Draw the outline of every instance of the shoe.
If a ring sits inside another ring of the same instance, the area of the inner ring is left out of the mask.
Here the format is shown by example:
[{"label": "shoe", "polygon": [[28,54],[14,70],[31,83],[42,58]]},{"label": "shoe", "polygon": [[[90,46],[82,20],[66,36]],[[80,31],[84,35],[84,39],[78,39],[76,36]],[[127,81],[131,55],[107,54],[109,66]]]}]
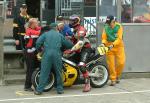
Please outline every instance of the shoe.
[{"label": "shoe", "polygon": [[64,94],[64,91],[57,91],[57,94]]},{"label": "shoe", "polygon": [[36,95],[41,95],[42,93],[43,92],[39,92],[35,90],[34,93]]},{"label": "shoe", "polygon": [[24,91],[28,91],[32,92],[34,90],[31,88],[24,88]]},{"label": "shoe", "polygon": [[117,85],[118,84],[120,83],[120,79],[118,77],[116,80]]},{"label": "shoe", "polygon": [[84,85],[83,92],[89,92],[91,89],[90,83],[87,83]]},{"label": "shoe", "polygon": [[117,81],[111,81],[110,86],[115,86],[116,82]]}]

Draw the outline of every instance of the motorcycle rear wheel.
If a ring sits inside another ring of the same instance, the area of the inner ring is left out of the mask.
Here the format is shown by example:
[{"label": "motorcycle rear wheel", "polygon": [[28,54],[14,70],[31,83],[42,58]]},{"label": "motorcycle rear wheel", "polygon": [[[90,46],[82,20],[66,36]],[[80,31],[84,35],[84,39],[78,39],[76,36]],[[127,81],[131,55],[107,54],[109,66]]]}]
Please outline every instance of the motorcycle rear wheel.
[{"label": "motorcycle rear wheel", "polygon": [[[44,89],[44,92],[47,92],[53,88],[55,83],[55,76],[53,72],[51,72],[49,77],[47,85]],[[40,69],[36,70],[33,72],[31,80],[34,88],[36,88],[39,84],[39,83]]]}]

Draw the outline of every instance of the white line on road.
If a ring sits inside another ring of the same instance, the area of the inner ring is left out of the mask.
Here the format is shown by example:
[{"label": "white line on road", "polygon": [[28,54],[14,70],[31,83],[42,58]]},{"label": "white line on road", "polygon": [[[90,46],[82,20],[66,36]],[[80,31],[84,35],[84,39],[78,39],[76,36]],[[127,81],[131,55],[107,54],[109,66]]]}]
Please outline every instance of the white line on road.
[{"label": "white line on road", "polygon": [[118,92],[108,93],[104,93],[90,94],[86,94],[72,95],[65,95],[51,96],[41,97],[27,98],[21,98],[7,99],[1,99],[0,102],[15,101],[30,100],[45,99],[49,99],[62,98],[77,97],[93,96],[97,96],[110,95],[126,94],[143,93],[147,93],[150,92],[150,90],[141,90],[143,91],[139,91],[125,92]]}]

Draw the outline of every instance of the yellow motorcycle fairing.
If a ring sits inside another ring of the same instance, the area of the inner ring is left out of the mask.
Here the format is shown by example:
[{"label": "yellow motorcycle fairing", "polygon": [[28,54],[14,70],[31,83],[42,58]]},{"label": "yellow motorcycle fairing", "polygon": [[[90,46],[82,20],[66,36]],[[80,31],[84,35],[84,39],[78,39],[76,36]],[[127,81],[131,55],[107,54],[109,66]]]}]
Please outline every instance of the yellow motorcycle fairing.
[{"label": "yellow motorcycle fairing", "polygon": [[[66,63],[63,64],[66,70],[66,71],[62,73],[64,84],[64,86],[72,86],[74,83],[77,77],[78,73],[75,67],[70,65]],[[41,60],[42,58],[42,54],[44,53],[40,52],[42,53],[38,53],[37,56],[38,60]]]},{"label": "yellow motorcycle fairing", "polygon": [[74,83],[77,77],[78,73],[76,69],[77,68],[75,68],[72,66],[66,63],[64,63],[64,65],[66,69],[66,70],[63,74],[64,86],[72,86]]}]

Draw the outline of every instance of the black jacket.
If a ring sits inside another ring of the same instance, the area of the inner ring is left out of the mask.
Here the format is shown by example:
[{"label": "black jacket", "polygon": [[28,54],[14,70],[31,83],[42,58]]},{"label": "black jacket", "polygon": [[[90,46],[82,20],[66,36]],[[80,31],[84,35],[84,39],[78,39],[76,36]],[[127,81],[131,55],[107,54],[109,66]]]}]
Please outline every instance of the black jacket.
[{"label": "black jacket", "polygon": [[25,33],[25,25],[29,20],[30,17],[27,15],[28,16],[24,16],[20,14],[20,15],[15,18],[14,17],[13,26],[13,36],[15,40],[19,40],[19,35],[24,35]]}]

